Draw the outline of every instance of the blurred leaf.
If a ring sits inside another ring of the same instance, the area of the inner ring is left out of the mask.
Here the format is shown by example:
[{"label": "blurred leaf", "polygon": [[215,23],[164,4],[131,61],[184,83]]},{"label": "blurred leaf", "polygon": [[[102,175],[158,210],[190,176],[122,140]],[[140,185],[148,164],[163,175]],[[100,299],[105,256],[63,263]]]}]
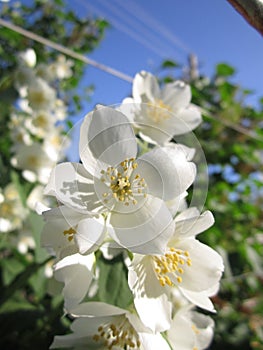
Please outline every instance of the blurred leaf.
[{"label": "blurred leaf", "polygon": [[162,66],[160,67],[165,68],[176,68],[181,66],[176,62],[172,60],[166,60],[162,62]]},{"label": "blurred leaf", "polygon": [[11,281],[15,279],[15,277],[25,269],[25,265],[20,261],[16,258],[12,257],[14,258],[8,258],[4,259],[1,261],[2,271],[2,276],[4,285],[7,286]]},{"label": "blurred leaf", "polygon": [[99,277],[98,286],[99,286],[98,293],[99,300],[105,302],[121,307],[126,308],[132,303],[133,299],[132,295],[127,282],[127,269],[124,263],[122,254],[121,254],[111,260],[107,260],[102,257],[98,260],[99,273]]},{"label": "blurred leaf", "polygon": [[46,263],[49,259],[48,260],[43,262],[39,264],[34,263],[30,265],[23,271],[17,275],[15,279],[13,279],[11,283],[1,290],[0,299],[0,305],[1,305],[7,301],[17,290],[23,287],[27,284],[28,280],[33,274],[37,272],[39,268],[46,264]]},{"label": "blurred leaf", "polygon": [[234,75],[235,71],[235,69],[231,66],[225,63],[221,63],[216,66],[216,72],[218,76],[228,77]]}]

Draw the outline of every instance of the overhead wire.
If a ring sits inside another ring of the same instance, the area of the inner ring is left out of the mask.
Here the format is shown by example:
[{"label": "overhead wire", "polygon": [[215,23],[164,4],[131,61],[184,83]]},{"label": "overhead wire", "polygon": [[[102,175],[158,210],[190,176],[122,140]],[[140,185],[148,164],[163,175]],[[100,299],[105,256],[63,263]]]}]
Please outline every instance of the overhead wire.
[{"label": "overhead wire", "polygon": [[[130,76],[120,71],[98,62],[76,52],[52,41],[22,28],[0,18],[0,25],[10,29],[26,37],[52,48],[73,58],[81,61],[114,76],[130,83],[133,83],[133,78]],[[238,132],[258,141],[263,141],[263,139],[254,132],[251,132],[242,127],[238,125],[233,124],[225,120],[220,120],[213,117],[207,110],[202,110],[203,114],[207,115],[210,118],[225,125],[225,126],[230,128]]]},{"label": "overhead wire", "polygon": [[68,56],[81,61],[103,71],[117,77],[130,83],[134,80],[132,77],[118,70],[98,62],[87,57],[72,50],[43,37],[34,33],[30,32],[19,26],[13,24],[0,18],[0,25],[1,25],[31,39],[65,54]]}]

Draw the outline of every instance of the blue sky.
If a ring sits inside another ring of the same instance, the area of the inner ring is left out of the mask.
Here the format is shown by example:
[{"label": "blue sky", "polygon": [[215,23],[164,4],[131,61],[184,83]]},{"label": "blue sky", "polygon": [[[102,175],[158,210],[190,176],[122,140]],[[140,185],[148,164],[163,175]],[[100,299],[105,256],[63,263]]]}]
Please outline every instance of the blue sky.
[{"label": "blue sky", "polygon": [[[188,53],[194,53],[198,56],[200,64],[200,72],[210,77],[216,64],[220,62],[225,62],[236,67],[236,74],[233,80],[248,89],[255,91],[253,95],[247,99],[247,103],[257,106],[257,99],[263,95],[263,40],[259,33],[246,22],[232,7],[226,0],[73,0],[65,0],[66,4],[81,16],[93,15],[105,17],[112,25],[106,32],[104,40],[89,57],[123,72],[132,77],[141,70],[145,70],[156,73],[164,59],[172,59],[181,64],[186,65]],[[95,90],[90,103],[86,103],[83,111],[73,119],[78,120],[91,110],[98,102],[105,105],[118,104],[131,93],[131,84],[92,67],[88,65],[80,89],[82,90],[91,84],[95,84]],[[22,3],[29,3],[33,0],[22,0]],[[77,152],[76,148],[71,153]]]},{"label": "blue sky", "polygon": [[[131,76],[143,69],[153,72],[157,71],[163,59],[170,58],[182,64],[186,64],[188,53],[193,52],[198,56],[201,66],[200,71],[207,75],[211,75],[216,64],[220,62],[226,62],[236,68],[237,72],[234,80],[244,87],[255,91],[255,95],[248,99],[248,103],[256,104],[258,97],[262,95],[263,75],[263,39],[232,7],[226,0],[123,0],[95,0],[91,1],[83,0],[76,0],[72,2],[67,0],[68,5],[73,7],[80,15],[89,14],[104,16],[111,24],[111,28],[107,30],[104,40],[90,57],[100,62],[115,68]],[[91,110],[96,103],[111,104],[118,103],[131,92],[131,84],[91,67],[87,67],[83,86],[94,83],[96,87],[91,103],[86,105],[87,111]]]}]

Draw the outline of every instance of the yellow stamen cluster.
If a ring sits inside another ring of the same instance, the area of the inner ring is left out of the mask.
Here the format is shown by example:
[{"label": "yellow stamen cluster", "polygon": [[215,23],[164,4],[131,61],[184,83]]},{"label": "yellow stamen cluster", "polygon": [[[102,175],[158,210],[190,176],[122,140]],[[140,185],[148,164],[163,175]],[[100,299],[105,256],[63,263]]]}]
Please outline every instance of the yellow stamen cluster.
[{"label": "yellow stamen cluster", "polygon": [[43,128],[43,129],[47,127],[48,123],[47,118],[44,114],[39,114],[33,121],[33,123],[36,127]]},{"label": "yellow stamen cluster", "polygon": [[0,206],[0,210],[1,216],[6,217],[9,215],[13,214],[13,205],[10,203],[2,203]]},{"label": "yellow stamen cluster", "polygon": [[148,102],[147,115],[150,119],[152,119],[155,123],[159,123],[163,121],[164,120],[170,119],[172,110],[170,106],[165,104],[161,99],[157,99],[153,101],[155,102]]},{"label": "yellow stamen cluster", "polygon": [[131,204],[137,205],[136,196],[147,196],[146,189],[146,184],[144,179],[138,174],[132,174],[138,166],[134,158],[129,158],[131,159],[126,159],[122,162],[116,167],[108,167],[106,171],[102,170],[101,173],[101,181],[110,188],[111,191],[103,193],[104,203],[108,203],[109,200],[114,199],[117,201],[122,202],[127,206]]},{"label": "yellow stamen cluster", "polygon": [[182,279],[181,275],[185,272],[184,271],[183,265],[191,266],[192,262],[189,256],[189,252],[178,249],[171,247],[168,252],[163,256],[154,256],[153,258],[155,267],[155,271],[158,279],[162,287],[166,285],[171,286],[175,285],[174,284],[168,274],[172,274],[175,276],[178,283],[182,283]]},{"label": "yellow stamen cluster", "polygon": [[66,237],[67,234],[69,236],[67,237],[69,242],[71,242],[73,239],[75,233],[76,235],[76,230],[73,228],[71,227],[67,230],[63,231],[63,233]]},{"label": "yellow stamen cluster", "polygon": [[92,337],[95,342],[100,342],[109,350],[116,347],[123,349],[129,350],[134,349],[139,349],[141,345],[139,338],[137,333],[126,317],[124,315],[117,324],[112,323],[99,326],[97,330],[99,332]]},{"label": "yellow stamen cluster", "polygon": [[39,163],[39,159],[38,157],[34,155],[30,155],[27,160],[28,167],[29,165],[31,168],[35,168],[39,166],[40,162]]}]

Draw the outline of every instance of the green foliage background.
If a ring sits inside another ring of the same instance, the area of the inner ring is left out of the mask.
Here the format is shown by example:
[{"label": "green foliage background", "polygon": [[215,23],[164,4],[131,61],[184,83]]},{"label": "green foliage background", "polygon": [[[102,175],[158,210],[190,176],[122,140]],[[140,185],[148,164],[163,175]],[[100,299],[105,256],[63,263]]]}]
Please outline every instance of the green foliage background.
[{"label": "green foliage background", "polygon": [[[263,249],[262,245],[263,221],[263,176],[263,98],[259,102],[259,108],[246,105],[245,98],[252,92],[233,83],[235,68],[225,63],[216,65],[213,77],[200,76],[191,80],[190,70],[186,79],[191,84],[193,97],[192,101],[203,108],[203,123],[195,132],[204,152],[209,170],[209,185],[205,208],[211,210],[215,217],[215,224],[205,233],[199,236],[200,240],[216,249],[224,257],[225,269],[219,294],[213,301],[216,305],[217,313],[215,317],[216,327],[214,340],[210,349],[263,349],[263,295],[262,291],[263,273]],[[163,68],[167,74],[161,79],[165,82],[170,82],[178,77],[178,64],[171,61],[163,62]]]},{"label": "green foliage background", "polygon": [[[199,76],[193,79],[189,75],[185,78],[192,86],[193,102],[203,108],[204,122],[195,132],[205,154],[209,169],[209,189],[205,206],[214,213],[215,225],[199,238],[220,252],[224,259],[226,267],[219,294],[213,300],[218,311],[214,317],[216,323],[215,338],[210,348],[214,350],[226,348],[240,350],[263,349],[263,295],[262,291],[263,273],[262,259],[263,253],[263,192],[262,188],[263,140],[263,98],[259,109],[245,105],[245,98],[251,92],[233,83],[234,68],[226,64],[218,64],[212,77]],[[11,243],[8,234],[2,234],[0,238],[0,347],[4,349],[47,349],[55,334],[66,334],[69,321],[63,316],[63,301],[61,296],[50,296],[47,292],[47,282],[43,272],[45,263],[50,259],[46,252],[40,247],[39,238],[43,221],[35,213],[31,213],[29,223],[37,244],[37,249],[28,256],[20,254]],[[66,11],[63,1],[59,0],[46,2],[37,0],[30,6],[22,6],[18,8],[4,6],[1,14],[3,18],[45,37],[68,46],[80,53],[89,53],[98,45],[108,24],[102,19],[79,18],[71,11]],[[49,62],[59,53],[48,49],[5,28],[1,28],[0,41],[0,98],[1,120],[0,124],[1,174],[0,186],[4,187],[11,180],[16,186],[23,201],[32,188],[22,178],[20,172],[10,167],[10,150],[11,142],[6,130],[13,104],[17,97],[13,84],[13,75],[16,65],[16,54],[31,46],[36,50],[38,61]],[[99,266],[102,272],[99,278],[99,291],[92,299],[104,301],[124,307],[130,305],[131,295],[124,280],[128,273],[121,256],[109,261],[97,256]],[[71,115],[81,108],[82,97],[77,88],[84,71],[83,63],[75,61],[73,77],[62,83],[61,89],[68,104]],[[160,70],[161,81],[170,82],[181,76],[181,66],[172,60],[164,62]]]}]

